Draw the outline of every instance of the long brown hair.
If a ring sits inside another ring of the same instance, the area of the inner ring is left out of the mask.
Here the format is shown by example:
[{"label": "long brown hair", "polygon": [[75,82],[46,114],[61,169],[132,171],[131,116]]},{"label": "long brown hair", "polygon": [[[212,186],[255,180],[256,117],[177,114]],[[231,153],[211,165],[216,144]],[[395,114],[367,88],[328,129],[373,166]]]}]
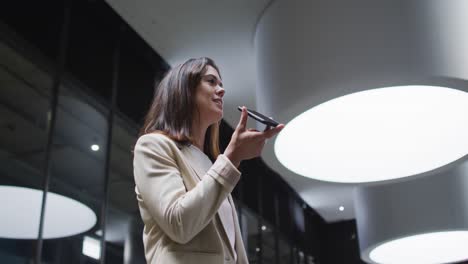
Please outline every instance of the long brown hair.
[{"label": "long brown hair", "polygon": [[[212,59],[204,57],[196,59],[190,59],[183,63],[171,69],[155,88],[153,99],[151,106],[145,117],[144,124],[140,131],[139,136],[151,133],[160,133],[165,135],[177,142],[183,144],[193,144],[192,131],[192,122],[194,117],[194,113],[199,113],[195,100],[196,89],[207,69],[207,66],[211,66],[217,70],[219,75],[219,69]],[[212,159],[216,159],[220,153],[219,146],[219,123],[215,123],[208,128],[205,137],[205,142],[203,151]]]}]

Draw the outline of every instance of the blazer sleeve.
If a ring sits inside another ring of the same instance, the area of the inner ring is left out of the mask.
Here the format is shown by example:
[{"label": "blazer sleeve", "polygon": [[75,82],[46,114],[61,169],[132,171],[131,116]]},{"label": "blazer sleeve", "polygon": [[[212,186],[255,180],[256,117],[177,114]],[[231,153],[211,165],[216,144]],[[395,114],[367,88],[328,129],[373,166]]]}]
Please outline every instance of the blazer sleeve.
[{"label": "blazer sleeve", "polygon": [[183,182],[181,172],[176,161],[175,144],[166,136],[155,134],[141,136],[135,145],[134,156],[134,173],[135,181],[145,205],[151,216],[159,226],[173,241],[183,244],[187,243],[209,223],[217,212],[221,204],[227,197],[240,179],[240,173],[227,157],[221,154],[199,183],[192,190],[187,191]]}]

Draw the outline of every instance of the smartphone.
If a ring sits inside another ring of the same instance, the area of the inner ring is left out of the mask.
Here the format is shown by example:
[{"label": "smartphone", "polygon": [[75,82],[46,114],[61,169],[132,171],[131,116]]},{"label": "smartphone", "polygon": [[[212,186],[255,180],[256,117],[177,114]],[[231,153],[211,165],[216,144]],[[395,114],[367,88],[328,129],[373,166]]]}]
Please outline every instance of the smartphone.
[{"label": "smartphone", "polygon": [[[258,121],[270,127],[275,127],[279,125],[279,123],[272,119],[268,117],[253,110],[247,109],[247,112],[249,116]],[[238,106],[238,110],[241,111],[242,111],[242,107]]]}]

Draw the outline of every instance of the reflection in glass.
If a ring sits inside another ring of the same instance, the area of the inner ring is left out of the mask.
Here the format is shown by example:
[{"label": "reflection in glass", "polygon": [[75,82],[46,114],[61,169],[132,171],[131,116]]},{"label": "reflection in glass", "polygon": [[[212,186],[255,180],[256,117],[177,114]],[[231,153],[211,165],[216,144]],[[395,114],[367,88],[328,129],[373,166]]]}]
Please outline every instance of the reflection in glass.
[{"label": "reflection in glass", "polygon": [[263,252],[262,255],[263,263],[275,263],[275,235],[273,226],[264,220],[261,227],[262,237],[262,248]]},{"label": "reflection in glass", "polygon": [[[69,79],[65,79],[60,87],[55,128],[51,156],[51,171],[49,191],[71,198],[89,207],[98,218],[96,224],[80,234],[70,237],[55,239],[48,239],[44,241],[43,254],[43,261],[50,261],[54,263],[78,263],[82,262],[91,263],[98,261],[93,258],[83,254],[82,246],[86,237],[94,238],[99,240],[99,236],[94,233],[98,230],[101,219],[101,208],[104,201],[106,144],[108,127],[107,122],[108,110],[94,100],[92,96],[84,93],[78,85]],[[100,145],[100,151],[91,150],[91,145]],[[81,215],[75,213],[74,217],[84,221]],[[47,195],[46,205],[50,203],[50,195]],[[49,219],[45,218],[44,225],[46,226]]]},{"label": "reflection in glass", "polygon": [[[52,85],[52,79],[50,74],[32,63],[6,43],[0,41],[0,100],[0,165],[0,186],[13,186],[30,188],[42,194],[43,173],[45,144],[47,136],[47,120],[50,95],[50,89]],[[34,258],[34,247],[35,239],[15,239],[2,236],[0,240],[0,258],[3,263],[25,263]],[[24,225],[38,226],[39,218],[24,219]],[[15,203],[14,197],[9,197],[8,200],[2,200],[5,207],[8,203]],[[32,210],[28,204],[22,210]],[[38,230],[33,230],[37,234]]]},{"label": "reflection in glass", "polygon": [[[108,193],[108,200],[106,228],[106,263],[116,263],[110,260],[122,259],[119,263],[145,263],[142,239],[143,225],[141,221],[134,190],[135,186],[133,176],[133,159],[132,150],[137,138],[136,127],[134,124],[121,115],[117,115],[114,120],[112,136],[110,169]],[[114,249],[109,252],[109,248]]]},{"label": "reflection in glass", "polygon": [[290,259],[291,253],[290,255],[291,248],[290,246],[285,239],[281,238],[279,240],[279,259],[280,259],[279,263],[284,264],[290,263]]},{"label": "reflection in glass", "polygon": [[261,250],[258,243],[259,239],[258,237],[259,233],[258,232],[258,219],[257,215],[247,208],[243,206],[240,217],[242,222],[242,226],[243,230],[242,230],[244,245],[247,251],[248,257],[250,263],[258,263],[258,257]]},{"label": "reflection in glass", "polygon": [[[43,191],[35,189],[15,186],[0,185],[0,201],[7,201],[13,197],[15,198],[15,203],[4,203],[2,207],[2,214],[9,216],[0,218],[0,237],[15,239],[36,239],[38,236]],[[42,236],[44,239],[57,238],[71,236],[81,233],[93,227],[96,223],[96,216],[94,212],[85,205],[67,197],[49,192],[45,212],[45,223]]]}]

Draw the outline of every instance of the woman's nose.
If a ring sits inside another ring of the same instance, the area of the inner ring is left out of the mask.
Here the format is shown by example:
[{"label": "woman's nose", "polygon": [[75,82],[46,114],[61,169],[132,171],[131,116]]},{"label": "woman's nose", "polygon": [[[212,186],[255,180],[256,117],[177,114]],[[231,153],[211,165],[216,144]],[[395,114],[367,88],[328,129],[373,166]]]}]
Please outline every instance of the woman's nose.
[{"label": "woman's nose", "polygon": [[219,86],[218,87],[218,88],[216,92],[216,93],[219,97],[223,97],[225,93],[225,89]]}]

